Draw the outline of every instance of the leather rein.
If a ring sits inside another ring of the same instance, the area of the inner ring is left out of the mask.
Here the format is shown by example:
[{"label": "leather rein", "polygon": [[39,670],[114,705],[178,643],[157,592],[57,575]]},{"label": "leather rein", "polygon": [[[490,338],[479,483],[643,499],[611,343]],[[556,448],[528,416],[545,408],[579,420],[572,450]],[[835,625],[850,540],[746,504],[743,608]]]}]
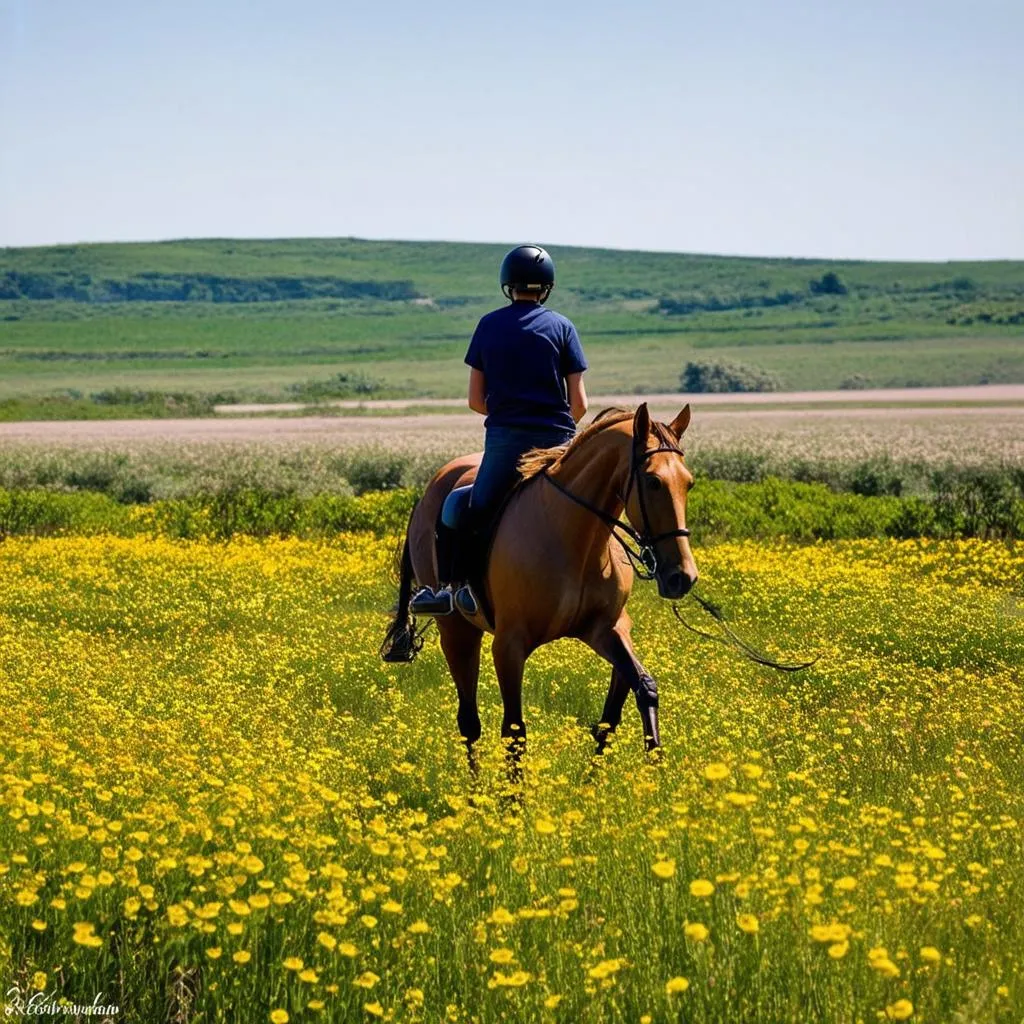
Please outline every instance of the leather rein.
[{"label": "leather rein", "polygon": [[[612,535],[621,546],[638,577],[647,580],[654,579],[660,566],[655,546],[665,539],[690,536],[690,531],[683,527],[653,535],[643,488],[639,482],[639,476],[644,465],[656,454],[666,452],[684,456],[682,449],[671,445],[661,444],[657,447],[645,450],[640,458],[636,458],[635,448],[631,460],[630,474],[624,495],[620,496],[625,507],[634,483],[636,483],[643,528],[640,532],[630,525],[569,490],[549,475],[546,468],[539,474],[564,495],[596,516],[609,527]],[[639,547],[639,552],[634,550],[617,531],[621,531]]]}]

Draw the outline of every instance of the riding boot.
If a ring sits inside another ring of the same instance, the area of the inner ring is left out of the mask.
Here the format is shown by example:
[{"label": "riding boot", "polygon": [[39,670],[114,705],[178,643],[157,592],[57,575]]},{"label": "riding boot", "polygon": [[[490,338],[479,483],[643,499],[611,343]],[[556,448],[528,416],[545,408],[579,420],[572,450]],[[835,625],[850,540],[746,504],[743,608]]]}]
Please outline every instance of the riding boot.
[{"label": "riding boot", "polygon": [[438,615],[448,615],[457,607],[469,616],[475,614],[478,606],[475,596],[467,584],[478,562],[481,543],[480,535],[473,522],[469,521],[455,530],[442,522],[438,523],[435,533],[435,543],[439,585],[436,591],[425,586],[413,596],[409,607],[413,614]]},{"label": "riding boot", "polygon": [[439,586],[443,587],[461,581],[459,559],[460,537],[455,530],[443,523],[438,523],[435,534],[435,539]]},{"label": "riding boot", "polygon": [[452,580],[462,585],[453,588],[455,592],[454,601],[456,607],[465,614],[471,616],[476,614],[479,608],[479,604],[471,585],[478,575],[482,561],[482,550],[483,540],[482,531],[472,523],[460,531],[456,568],[457,573]]},{"label": "riding boot", "polygon": [[452,583],[459,579],[454,575],[456,568],[457,548],[454,530],[442,523],[438,523],[435,534],[435,545],[437,560],[439,585],[436,591],[425,585],[410,600],[409,611],[415,615],[447,615],[452,613],[454,609]]}]

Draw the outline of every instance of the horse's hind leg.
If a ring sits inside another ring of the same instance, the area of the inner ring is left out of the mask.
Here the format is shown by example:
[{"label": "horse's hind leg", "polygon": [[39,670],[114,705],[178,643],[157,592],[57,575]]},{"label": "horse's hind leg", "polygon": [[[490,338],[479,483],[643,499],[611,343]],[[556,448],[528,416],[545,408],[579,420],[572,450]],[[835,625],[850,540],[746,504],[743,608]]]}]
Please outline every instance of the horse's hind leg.
[{"label": "horse's hind leg", "polygon": [[521,780],[520,760],[526,744],[526,729],[522,713],[522,682],[524,666],[528,652],[520,637],[497,631],[491,649],[503,704],[502,737],[508,741],[508,759],[510,780],[515,784]]},{"label": "horse's hind leg", "polygon": [[480,736],[481,726],[478,710],[477,698],[482,632],[461,617],[438,618],[441,646],[456,687],[459,701],[457,717],[460,734],[466,744],[471,768],[475,768],[472,746]]},{"label": "horse's hind leg", "polygon": [[595,724],[592,729],[592,734],[597,743],[597,752],[602,753],[608,744],[610,736],[616,729],[621,721],[623,707],[630,690],[629,682],[623,673],[613,667],[610,686],[599,723]]}]

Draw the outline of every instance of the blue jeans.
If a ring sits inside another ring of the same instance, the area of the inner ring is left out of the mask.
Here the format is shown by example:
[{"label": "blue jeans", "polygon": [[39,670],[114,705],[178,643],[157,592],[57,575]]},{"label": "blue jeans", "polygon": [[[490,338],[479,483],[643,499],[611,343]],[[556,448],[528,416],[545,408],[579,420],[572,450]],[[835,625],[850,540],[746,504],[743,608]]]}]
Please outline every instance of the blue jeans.
[{"label": "blue jeans", "polygon": [[532,448],[549,447],[565,444],[575,436],[575,432],[560,427],[518,428],[492,426],[487,428],[484,455],[473,486],[470,505],[474,522],[483,526],[496,511],[502,500],[517,482],[519,477],[517,466],[519,458]]}]

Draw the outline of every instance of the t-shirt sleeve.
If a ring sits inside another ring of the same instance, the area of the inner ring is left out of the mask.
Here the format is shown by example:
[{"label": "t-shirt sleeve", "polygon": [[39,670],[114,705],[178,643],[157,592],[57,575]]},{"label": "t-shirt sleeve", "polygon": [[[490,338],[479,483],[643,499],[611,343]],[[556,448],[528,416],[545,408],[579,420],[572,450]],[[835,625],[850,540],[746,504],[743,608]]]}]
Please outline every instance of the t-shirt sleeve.
[{"label": "t-shirt sleeve", "polygon": [[482,355],[483,339],[482,337],[483,333],[481,329],[482,321],[477,326],[472,337],[470,344],[464,359],[464,362],[472,368],[480,371],[484,370]]},{"label": "t-shirt sleeve", "polygon": [[562,353],[562,372],[563,376],[582,372],[589,369],[576,328],[571,322],[567,322]]}]

